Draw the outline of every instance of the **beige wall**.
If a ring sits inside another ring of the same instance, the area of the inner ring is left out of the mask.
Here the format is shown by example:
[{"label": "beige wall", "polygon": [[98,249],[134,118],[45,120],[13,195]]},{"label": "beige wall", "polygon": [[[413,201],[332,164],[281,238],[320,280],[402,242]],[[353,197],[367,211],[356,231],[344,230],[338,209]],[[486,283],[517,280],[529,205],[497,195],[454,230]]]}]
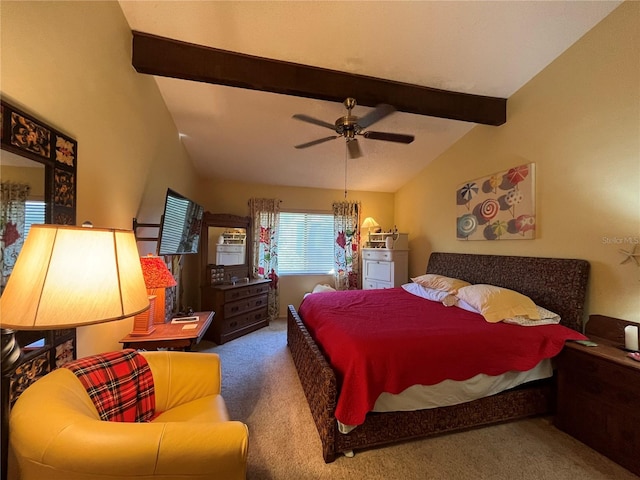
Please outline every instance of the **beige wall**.
[{"label": "beige wall", "polygon": [[44,165],[33,161],[34,166],[25,167],[13,166],[9,166],[2,164],[5,152],[0,152],[0,178],[3,182],[8,181],[16,183],[23,183],[29,185],[30,189],[28,199],[42,201],[44,198],[45,174],[45,169]]},{"label": "beige wall", "polygon": [[[134,216],[145,222],[159,222],[166,190],[169,186],[188,196],[195,193],[195,172],[178,138],[178,134],[152,77],[136,73],[131,64],[131,32],[117,2],[4,2],[0,3],[1,25],[1,90],[4,98],[75,138],[78,142],[78,172],[77,221],[91,220],[95,226],[131,229]],[[116,322],[78,329],[78,356],[122,348],[118,341],[131,330],[132,318]],[[141,253],[149,251],[143,246]]]},{"label": "beige wall", "polygon": [[[249,198],[280,198],[282,211],[306,211],[331,212],[332,202],[344,200],[344,191],[295,187],[272,186],[214,181],[202,181],[200,198],[205,209],[214,213],[228,213],[244,216],[249,215],[248,202]],[[373,216],[384,229],[393,228],[394,202],[394,194],[353,191],[347,193],[347,201],[361,201],[363,216]],[[319,276],[282,276],[280,280],[280,315],[285,316],[288,303],[298,306],[305,292],[310,292],[317,283],[333,283],[332,276]]]},{"label": "beige wall", "polygon": [[[478,126],[397,192],[395,205],[398,227],[409,232],[411,245],[410,274],[414,275],[424,271],[430,251],[436,251],[583,258],[592,263],[587,310],[589,314],[603,314],[640,322],[640,268],[633,262],[620,264],[624,258],[619,249],[632,250],[640,241],[640,55],[640,2],[626,2],[508,100],[508,122],[500,127]],[[455,234],[455,190],[460,183],[530,162],[536,163],[537,211],[537,236],[536,240],[458,241]]]}]

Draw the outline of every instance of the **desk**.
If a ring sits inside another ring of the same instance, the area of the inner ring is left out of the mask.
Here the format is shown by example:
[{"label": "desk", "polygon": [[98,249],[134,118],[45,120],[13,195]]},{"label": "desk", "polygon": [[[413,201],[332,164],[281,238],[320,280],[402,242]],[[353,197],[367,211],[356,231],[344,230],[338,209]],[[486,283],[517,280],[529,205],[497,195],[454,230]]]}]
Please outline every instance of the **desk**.
[{"label": "desk", "polygon": [[[155,329],[151,334],[144,336],[134,336],[130,334],[119,341],[126,348],[130,348],[146,350],[155,350],[159,348],[168,348],[174,350],[178,349],[188,351],[201,340],[212,321],[214,316],[214,311],[207,311],[203,312],[195,312],[193,316],[199,316],[198,322],[173,324],[169,322],[162,324],[155,324]],[[195,324],[196,328],[191,327]]]}]

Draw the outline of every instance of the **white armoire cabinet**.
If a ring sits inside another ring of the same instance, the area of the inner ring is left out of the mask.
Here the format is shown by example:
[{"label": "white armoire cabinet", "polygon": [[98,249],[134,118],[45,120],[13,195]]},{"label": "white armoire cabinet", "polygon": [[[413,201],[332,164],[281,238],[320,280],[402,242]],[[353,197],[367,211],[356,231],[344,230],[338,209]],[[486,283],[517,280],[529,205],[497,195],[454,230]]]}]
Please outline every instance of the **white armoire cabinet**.
[{"label": "white armoire cabinet", "polygon": [[[408,234],[397,234],[397,238],[393,243],[393,248],[362,248],[362,254],[363,290],[371,289],[391,288],[400,286],[408,281]],[[384,244],[384,236],[390,234],[371,234],[370,241],[374,244],[380,245]]]},{"label": "white armoire cabinet", "polygon": [[246,233],[232,232],[224,232],[220,237],[216,246],[216,265],[238,265],[246,263],[245,253]]}]

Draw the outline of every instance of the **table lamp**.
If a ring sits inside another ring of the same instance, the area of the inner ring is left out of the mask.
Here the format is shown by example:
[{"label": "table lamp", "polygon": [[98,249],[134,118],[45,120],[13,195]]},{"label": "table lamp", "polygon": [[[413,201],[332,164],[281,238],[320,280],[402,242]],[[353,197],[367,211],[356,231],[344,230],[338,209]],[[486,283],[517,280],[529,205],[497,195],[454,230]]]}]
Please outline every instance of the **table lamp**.
[{"label": "table lamp", "polygon": [[2,372],[2,480],[7,478],[8,424],[11,375],[20,361],[21,350],[15,338],[15,330],[46,330],[70,328],[122,319],[134,316],[150,308],[135,238],[132,231],[56,225],[33,225],[25,241],[0,300],[0,330],[2,342],[1,360]]},{"label": "table lamp", "polygon": [[379,227],[379,225],[373,218],[373,217],[366,217],[361,226],[364,229],[368,229],[367,245],[370,245],[370,238],[371,228],[374,227]]},{"label": "table lamp", "polygon": [[150,255],[140,258],[141,265],[145,283],[149,297],[150,309],[136,316],[134,320],[134,325],[131,335],[136,336],[143,336],[148,335],[155,330],[154,324],[165,323],[165,289],[177,285],[176,281],[167,267],[165,262],[160,257]]}]

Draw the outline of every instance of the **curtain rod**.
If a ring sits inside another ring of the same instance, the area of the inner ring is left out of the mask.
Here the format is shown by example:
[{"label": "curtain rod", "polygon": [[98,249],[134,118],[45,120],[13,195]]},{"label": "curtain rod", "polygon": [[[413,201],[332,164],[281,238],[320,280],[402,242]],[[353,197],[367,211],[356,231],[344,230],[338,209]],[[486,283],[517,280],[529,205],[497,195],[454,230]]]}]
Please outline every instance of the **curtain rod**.
[{"label": "curtain rod", "polygon": [[[281,203],[284,201],[279,199],[262,198],[258,198],[254,200],[273,200],[279,202],[277,203]],[[249,205],[251,204],[251,200],[253,199],[250,198],[247,203]]]}]

